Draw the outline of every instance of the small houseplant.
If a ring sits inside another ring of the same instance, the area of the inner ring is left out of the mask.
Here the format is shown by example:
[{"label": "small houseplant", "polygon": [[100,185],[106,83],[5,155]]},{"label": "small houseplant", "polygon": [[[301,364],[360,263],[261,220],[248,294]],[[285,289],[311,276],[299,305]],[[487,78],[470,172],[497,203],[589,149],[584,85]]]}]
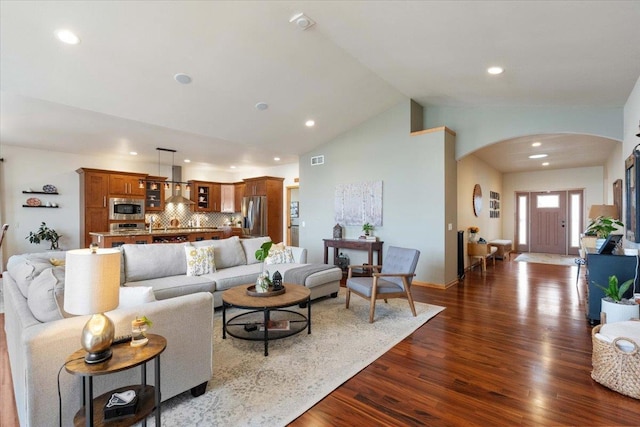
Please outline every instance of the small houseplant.
[{"label": "small houseplant", "polygon": [[371,233],[374,227],[373,226],[373,225],[368,222],[367,222],[363,224],[362,229],[364,232],[365,236],[367,236],[371,235]]},{"label": "small houseplant", "polygon": [[585,235],[590,236],[595,236],[599,239],[605,239],[613,232],[624,226],[622,222],[613,218],[604,216],[599,216],[590,223],[585,231]]},{"label": "small houseplant", "polygon": [[468,226],[469,237],[469,241],[474,243],[478,241],[478,237],[479,227],[475,226],[470,226],[469,228]]},{"label": "small houseplant", "polygon": [[270,250],[274,242],[268,241],[270,242],[264,242],[261,246],[255,253],[255,258],[259,261],[263,261],[262,267],[262,271],[258,277],[256,281],[256,292],[267,292],[270,284],[271,284],[268,271],[264,271],[264,261],[268,256]]},{"label": "small houseplant", "polygon": [[48,227],[45,222],[42,222],[39,228],[36,232],[31,231],[26,238],[31,243],[35,244],[39,244],[43,241],[50,241],[50,250],[57,250],[59,247],[59,240],[62,236],[57,233],[56,230]]},{"label": "small houseplant", "polygon": [[619,285],[618,277],[614,275],[609,277],[609,282],[606,288],[595,283],[594,284],[603,291],[605,296],[602,300],[601,312],[605,313],[605,319],[606,323],[610,323],[628,320],[632,318],[638,318],[639,314],[638,304],[633,299],[629,300],[623,297],[633,283],[635,279],[630,279]]}]

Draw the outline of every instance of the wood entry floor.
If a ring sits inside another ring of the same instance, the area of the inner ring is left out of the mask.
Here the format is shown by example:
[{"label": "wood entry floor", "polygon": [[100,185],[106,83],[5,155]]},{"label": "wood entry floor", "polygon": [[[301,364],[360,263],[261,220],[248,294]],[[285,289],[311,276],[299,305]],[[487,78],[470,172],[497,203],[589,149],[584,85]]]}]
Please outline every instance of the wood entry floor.
[{"label": "wood entry floor", "polygon": [[[412,425],[443,426],[537,426],[560,425],[596,426],[640,426],[640,402],[607,389],[591,380],[591,329],[584,317],[584,275],[579,284],[580,298],[575,285],[576,267],[526,263],[505,260],[496,262],[483,276],[478,269],[468,272],[463,282],[446,290],[413,287],[416,300],[446,306],[445,310],[364,370],[337,389],[292,423],[292,426],[328,426],[379,425],[402,426]],[[17,426],[4,334],[4,314],[0,317],[0,426]]]}]

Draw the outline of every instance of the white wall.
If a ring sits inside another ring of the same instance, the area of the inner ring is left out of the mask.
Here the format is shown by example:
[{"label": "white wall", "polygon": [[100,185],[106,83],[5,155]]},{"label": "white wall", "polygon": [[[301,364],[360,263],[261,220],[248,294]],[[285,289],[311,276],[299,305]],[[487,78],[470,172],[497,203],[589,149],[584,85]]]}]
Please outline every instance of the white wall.
[{"label": "white wall", "polygon": [[[44,244],[34,245],[25,240],[30,231],[35,231],[42,221],[62,235],[61,248],[66,249],[78,248],[80,243],[79,230],[80,209],[79,204],[79,176],[75,171],[81,167],[100,169],[144,173],[171,177],[171,167],[166,165],[160,167],[160,171],[157,163],[145,163],[123,160],[119,158],[96,157],[23,148],[2,144],[2,156],[5,160],[0,167],[0,219],[11,225],[2,246],[2,267],[10,255],[19,253],[44,251],[49,248]],[[232,174],[195,166],[183,166],[182,180],[199,179],[223,182],[235,182],[245,178],[264,175],[285,177],[285,185],[298,176],[297,164],[293,164]],[[21,193],[29,188],[40,191],[45,184],[54,184],[61,195],[55,196],[38,195],[42,201],[55,201],[61,207],[57,209],[33,208],[23,208],[22,204],[31,196]]]},{"label": "white wall", "polygon": [[[465,232],[465,243],[468,238],[468,227],[477,225],[480,229],[479,236],[488,241],[505,238],[502,232],[503,217],[507,214],[502,203],[504,198],[502,173],[494,169],[474,155],[468,155],[458,161],[458,219],[459,229]],[[490,191],[499,192],[501,199],[500,218],[490,218],[489,214],[490,208]],[[473,190],[476,183],[481,186],[483,198],[483,206],[479,216],[475,216],[473,208]],[[469,266],[469,261],[466,255],[466,245],[464,245],[465,255],[465,266]]]},{"label": "white wall", "polygon": [[430,128],[446,126],[455,130],[457,134],[456,143],[456,158],[459,159],[480,148],[506,139],[535,134],[562,133],[577,133],[608,137],[617,140],[622,140],[622,108],[554,107],[428,107],[425,112],[425,127]]},{"label": "white wall", "polygon": [[[640,139],[635,135],[640,132],[640,79],[639,77],[626,103],[624,109],[624,134],[622,154],[617,170],[620,174],[624,174],[624,161],[633,151],[636,145],[640,144]],[[640,248],[640,243],[632,243],[625,240],[625,246]],[[626,206],[625,198],[627,192],[623,191],[623,212],[625,212]]]},{"label": "white wall", "polygon": [[[374,233],[384,241],[384,249],[392,245],[421,249],[421,255],[416,272],[416,280],[433,283],[442,284],[455,279],[455,270],[447,266],[445,259],[447,255],[455,259],[455,247],[448,247],[449,240],[455,242],[455,216],[446,217],[447,204],[455,203],[455,178],[451,179],[453,188],[447,190],[445,184],[447,163],[453,163],[453,141],[450,152],[451,162],[447,160],[447,138],[444,131],[423,134],[418,136],[410,136],[410,99],[355,128],[337,137],[332,141],[300,158],[300,234],[301,246],[308,248],[309,262],[321,262],[323,258],[323,239],[331,238],[334,225],[334,198],[336,185],[382,180],[383,184],[383,226],[375,228]],[[346,227],[346,238],[356,238],[362,233],[360,226]],[[348,254],[352,263],[366,262],[365,253],[353,252]],[[310,156],[325,155],[325,165],[310,166]],[[447,231],[447,222],[454,222],[452,231]],[[453,194],[452,202],[447,201],[447,194]]]}]

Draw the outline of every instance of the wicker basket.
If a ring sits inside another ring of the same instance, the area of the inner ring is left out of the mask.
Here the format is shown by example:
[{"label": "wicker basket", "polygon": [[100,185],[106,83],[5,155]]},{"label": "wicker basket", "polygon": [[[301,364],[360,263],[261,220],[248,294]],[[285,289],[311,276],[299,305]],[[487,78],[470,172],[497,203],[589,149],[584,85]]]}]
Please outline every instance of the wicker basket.
[{"label": "wicker basket", "polygon": [[[601,324],[592,329],[592,342],[593,346],[592,357],[592,362],[593,368],[591,376],[595,381],[613,390],[625,395],[638,399],[640,399],[640,354],[638,346],[633,340],[623,337],[619,337],[615,339],[610,343],[597,338],[595,335],[600,331]],[[621,340],[627,341],[633,345],[633,351],[627,352],[619,349],[616,344]]]}]

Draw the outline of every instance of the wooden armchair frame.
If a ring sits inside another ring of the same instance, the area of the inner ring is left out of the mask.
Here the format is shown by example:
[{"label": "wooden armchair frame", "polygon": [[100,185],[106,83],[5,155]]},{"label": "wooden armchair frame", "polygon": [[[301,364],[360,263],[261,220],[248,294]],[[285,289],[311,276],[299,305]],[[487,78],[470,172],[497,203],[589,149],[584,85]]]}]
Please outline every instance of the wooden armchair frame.
[{"label": "wooden armchair frame", "polygon": [[[380,273],[379,270],[383,267],[378,265],[366,265],[348,265],[348,271],[347,282],[352,278],[353,268],[368,269],[372,269],[372,288],[370,297],[351,289],[347,285],[346,302],[346,308],[349,309],[350,300],[350,296],[352,292],[370,301],[369,319],[369,323],[373,323],[374,319],[376,300],[383,299],[387,304],[389,298],[407,298],[412,313],[415,318],[416,314],[415,307],[410,288],[411,284],[408,278],[415,277],[414,273]],[[378,294],[378,280],[385,277],[401,277],[404,285],[404,291],[388,293]]]}]

